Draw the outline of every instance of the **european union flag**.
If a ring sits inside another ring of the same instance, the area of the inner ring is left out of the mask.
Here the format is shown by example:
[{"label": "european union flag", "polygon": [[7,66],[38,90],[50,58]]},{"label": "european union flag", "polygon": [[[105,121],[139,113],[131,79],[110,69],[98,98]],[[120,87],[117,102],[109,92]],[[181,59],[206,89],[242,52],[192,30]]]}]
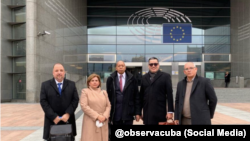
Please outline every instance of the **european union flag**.
[{"label": "european union flag", "polygon": [[167,24],[163,24],[163,43],[192,43],[192,24],[178,23],[173,23],[169,24],[165,23]]}]

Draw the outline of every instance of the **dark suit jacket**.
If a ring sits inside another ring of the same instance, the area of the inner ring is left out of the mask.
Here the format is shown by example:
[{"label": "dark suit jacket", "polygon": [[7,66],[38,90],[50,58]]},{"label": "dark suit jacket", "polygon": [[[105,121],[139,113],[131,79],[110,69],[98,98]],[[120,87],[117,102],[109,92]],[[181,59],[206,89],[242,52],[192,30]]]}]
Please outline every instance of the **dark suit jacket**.
[{"label": "dark suit jacket", "polygon": [[[191,123],[193,125],[210,125],[211,123],[211,119],[213,118],[217,103],[217,97],[209,79],[201,77],[197,75],[196,75],[195,79],[194,79],[191,91],[190,100]],[[175,120],[179,120],[180,126],[181,124],[182,111],[183,109],[184,99],[185,95],[187,82],[185,77],[181,82],[180,80],[177,86],[177,89],[175,101]]]},{"label": "dark suit jacket", "polygon": [[154,76],[154,80],[151,82],[149,73],[143,75],[142,80],[140,91],[140,95],[142,103],[143,113],[143,123],[146,125],[158,125],[158,122],[162,122],[166,121],[167,108],[167,102],[168,104],[168,111],[173,112],[174,112],[173,103],[173,92],[172,87],[171,76],[167,73],[159,71],[158,71],[156,75]]},{"label": "dark suit jacket", "polygon": [[[53,120],[58,116],[62,116],[63,114],[68,113],[70,114],[70,117],[68,121],[72,126],[73,134],[76,135],[76,128],[75,117],[74,113],[78,105],[79,99],[78,93],[74,82],[66,79],[65,78],[63,82],[62,95],[60,96],[54,77],[53,79],[43,82],[41,86],[40,99],[40,103],[43,110],[45,114],[44,127],[43,139],[48,139],[49,137],[50,125],[54,125],[54,124]],[[61,122],[58,124],[66,124],[62,122]]]},{"label": "dark suit jacket", "polygon": [[140,109],[141,111],[140,104],[140,99],[138,91],[138,87],[137,82],[135,78],[130,72],[126,71],[125,70],[126,76],[126,80],[123,91],[123,108],[121,109],[115,109],[116,107],[117,102],[116,101],[116,94],[115,90],[117,74],[117,71],[114,71],[107,80],[106,84],[106,88],[108,95],[110,101],[112,106],[111,107],[110,118],[110,122],[112,123],[114,119],[114,115],[117,110],[122,110],[122,120],[133,120],[135,115],[137,115],[141,114]]},{"label": "dark suit jacket", "polygon": [[225,76],[225,82],[230,82],[230,72],[226,77],[226,73]]}]

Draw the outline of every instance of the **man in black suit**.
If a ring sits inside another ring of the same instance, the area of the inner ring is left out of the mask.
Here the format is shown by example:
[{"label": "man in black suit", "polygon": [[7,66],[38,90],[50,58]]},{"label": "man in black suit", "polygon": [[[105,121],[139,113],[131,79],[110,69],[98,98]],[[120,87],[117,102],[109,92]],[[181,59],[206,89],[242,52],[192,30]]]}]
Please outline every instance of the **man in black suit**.
[{"label": "man in black suit", "polygon": [[175,115],[174,113],[175,119],[175,124],[184,125],[211,125],[211,119],[213,118],[215,110],[217,103],[217,97],[209,79],[201,77],[197,75],[197,68],[194,63],[190,62],[189,62],[185,64],[184,69],[184,73],[186,76],[184,79],[178,82],[176,95],[175,102]]},{"label": "man in black suit", "polygon": [[78,105],[79,99],[78,93],[75,84],[75,82],[65,79],[64,80],[65,75],[65,71],[63,65],[59,63],[58,63],[54,65],[53,70],[53,79],[43,82],[41,86],[40,99],[40,103],[43,110],[45,114],[44,126],[43,139],[48,140],[49,140],[49,136],[50,128],[51,125],[60,124],[66,124],[66,122],[73,125],[72,126],[73,135],[76,136],[76,126],[75,117],[74,113]]},{"label": "man in black suit", "polygon": [[227,72],[225,74],[225,86],[227,89],[229,82],[230,84],[230,74],[231,73]]},{"label": "man in black suit", "polygon": [[136,80],[134,76],[129,72],[126,69],[125,63],[122,61],[118,61],[116,64],[116,71],[113,72],[108,78],[106,84],[106,88],[108,95],[110,101],[112,106],[111,107],[110,117],[109,124],[109,140],[111,140],[111,125],[133,125],[133,122],[134,118],[137,122],[141,119],[140,112],[140,99],[138,91],[138,85]]},{"label": "man in black suit", "polygon": [[110,120],[109,122],[113,125],[131,125],[133,124],[133,120],[136,119],[136,121],[140,121],[140,100],[138,91],[138,87],[136,79],[130,72],[126,71],[126,67],[124,62],[119,60],[116,64],[116,71],[111,74],[108,78],[106,84],[106,88],[111,105]]},{"label": "man in black suit", "polygon": [[168,73],[162,72],[159,69],[159,61],[156,57],[153,57],[149,58],[148,63],[149,72],[144,75],[143,74],[142,81],[140,91],[141,102],[143,111],[142,117],[144,125],[158,125],[159,122],[164,122],[168,119],[172,119],[174,110],[173,103],[173,93],[172,86],[171,77]]}]

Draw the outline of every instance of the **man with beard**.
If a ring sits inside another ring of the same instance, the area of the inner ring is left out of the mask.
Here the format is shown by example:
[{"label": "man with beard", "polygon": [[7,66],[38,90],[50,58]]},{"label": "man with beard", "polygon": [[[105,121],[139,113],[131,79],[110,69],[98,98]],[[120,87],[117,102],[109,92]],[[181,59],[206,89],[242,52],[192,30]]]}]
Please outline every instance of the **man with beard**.
[{"label": "man with beard", "polygon": [[43,110],[45,114],[44,126],[43,139],[48,140],[49,140],[50,126],[52,125],[70,123],[68,124],[72,124],[73,137],[72,137],[74,141],[74,136],[76,136],[76,126],[75,117],[74,113],[78,105],[79,99],[78,93],[75,84],[75,82],[65,79],[65,71],[63,65],[59,63],[56,63],[53,68],[53,78],[42,83],[40,95],[40,103]]},{"label": "man with beard", "polygon": [[171,76],[167,73],[163,72],[159,70],[159,61],[156,57],[153,57],[149,58],[148,63],[149,72],[144,75],[143,75],[141,84],[140,93],[141,100],[143,112],[142,116],[143,122],[146,125],[158,125],[160,121],[161,122],[165,122],[168,119],[172,119],[173,117],[174,108],[173,103],[173,92],[172,87]]}]

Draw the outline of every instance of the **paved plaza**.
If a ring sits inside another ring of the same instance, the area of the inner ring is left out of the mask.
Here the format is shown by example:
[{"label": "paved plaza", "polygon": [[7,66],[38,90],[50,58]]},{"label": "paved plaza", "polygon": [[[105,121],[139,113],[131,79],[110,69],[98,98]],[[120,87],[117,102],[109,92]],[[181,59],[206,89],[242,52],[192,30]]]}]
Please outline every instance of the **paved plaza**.
[{"label": "paved plaza", "polygon": [[[42,109],[39,103],[1,103],[1,141],[43,141],[42,136],[43,130],[44,114]],[[215,88],[216,93],[218,98],[218,104],[216,108],[215,117],[211,120],[213,125],[245,124],[250,124],[250,88]],[[80,141],[82,121],[84,113],[82,111],[79,105],[75,113],[76,115],[77,128],[77,132],[76,141]],[[135,125],[142,125],[142,121],[138,122],[134,122]],[[176,90],[174,88],[174,96]]]}]

